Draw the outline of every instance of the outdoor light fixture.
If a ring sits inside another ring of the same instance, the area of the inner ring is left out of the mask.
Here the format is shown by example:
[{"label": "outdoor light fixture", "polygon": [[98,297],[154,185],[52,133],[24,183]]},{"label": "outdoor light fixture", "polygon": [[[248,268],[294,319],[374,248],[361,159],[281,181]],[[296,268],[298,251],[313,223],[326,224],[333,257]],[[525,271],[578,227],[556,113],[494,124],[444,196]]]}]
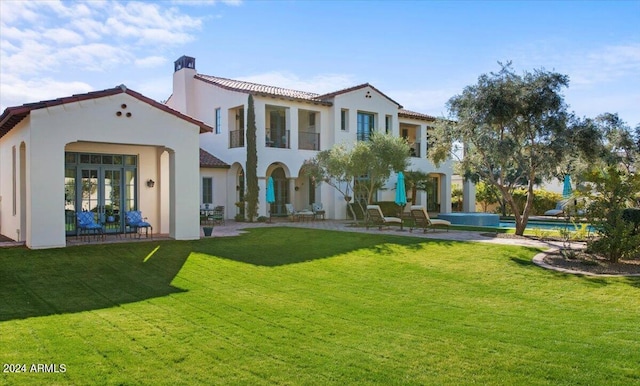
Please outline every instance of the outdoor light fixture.
[{"label": "outdoor light fixture", "polygon": [[152,188],[154,187],[155,183],[152,179],[149,179],[146,183],[147,187]]}]

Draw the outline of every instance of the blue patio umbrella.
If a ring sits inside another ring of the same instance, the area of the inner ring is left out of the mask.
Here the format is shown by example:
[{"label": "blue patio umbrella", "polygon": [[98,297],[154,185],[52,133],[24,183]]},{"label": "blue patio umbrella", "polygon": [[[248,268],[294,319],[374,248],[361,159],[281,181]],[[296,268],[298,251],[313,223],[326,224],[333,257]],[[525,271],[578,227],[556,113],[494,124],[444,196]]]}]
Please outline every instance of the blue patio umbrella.
[{"label": "blue patio umbrella", "polygon": [[563,198],[568,198],[572,195],[571,178],[569,174],[564,175],[563,193],[562,191]]},{"label": "blue patio umbrella", "polygon": [[404,176],[402,172],[398,172],[397,177],[395,203],[400,206],[405,206],[407,203],[406,195],[405,182]]},{"label": "blue patio umbrella", "polygon": [[276,203],[275,202],[275,192],[273,178],[269,177],[267,184],[266,193],[266,200],[269,205],[269,218],[271,218],[271,213],[270,204]]},{"label": "blue patio umbrella", "polygon": [[275,192],[273,178],[269,177],[266,190],[266,199],[267,203],[271,203],[270,204],[275,202]]},{"label": "blue patio umbrella", "polygon": [[[402,214],[404,210],[404,207],[407,203],[405,183],[404,175],[402,172],[398,172],[397,177],[396,190],[395,203],[402,208],[400,211],[401,219],[402,221]],[[403,223],[401,220],[401,225],[400,230],[403,231]]]}]

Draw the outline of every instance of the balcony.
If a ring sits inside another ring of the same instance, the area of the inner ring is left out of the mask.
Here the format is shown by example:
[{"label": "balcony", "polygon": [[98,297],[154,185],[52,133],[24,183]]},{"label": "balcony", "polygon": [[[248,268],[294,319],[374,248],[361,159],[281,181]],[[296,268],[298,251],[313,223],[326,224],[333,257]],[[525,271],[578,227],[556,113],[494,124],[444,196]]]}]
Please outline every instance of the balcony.
[{"label": "balcony", "polygon": [[299,131],[298,134],[298,148],[302,150],[314,150],[318,151],[320,148],[320,134],[315,132]]},{"label": "balcony", "polygon": [[412,143],[414,144],[410,144],[410,156],[413,157],[419,158],[421,157],[420,144],[421,143]]},{"label": "balcony", "polygon": [[265,147],[282,148],[290,148],[290,141],[289,130],[285,130],[276,128],[267,128],[266,131]]},{"label": "balcony", "polygon": [[239,129],[241,130],[237,130],[231,131],[229,133],[229,148],[245,147],[245,134],[244,129]]}]

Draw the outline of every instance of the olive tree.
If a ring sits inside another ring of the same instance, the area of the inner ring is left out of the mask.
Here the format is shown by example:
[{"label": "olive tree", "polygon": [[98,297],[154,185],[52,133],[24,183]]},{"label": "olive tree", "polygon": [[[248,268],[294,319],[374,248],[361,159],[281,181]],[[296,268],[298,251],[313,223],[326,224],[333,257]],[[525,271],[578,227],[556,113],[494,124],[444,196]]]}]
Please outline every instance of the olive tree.
[{"label": "olive tree", "polygon": [[[537,70],[519,75],[512,70],[511,63],[506,63],[499,72],[481,75],[475,85],[467,86],[462,93],[451,98],[446,104],[451,117],[437,121],[433,134],[435,140],[429,155],[430,159],[438,164],[452,155],[452,143],[464,143],[464,153],[460,162],[464,176],[475,181],[482,180],[495,187],[514,214],[517,234],[522,235],[526,227],[533,204],[535,182],[551,177],[558,163],[564,158],[569,139],[570,130],[568,126],[569,117],[561,90],[568,85],[568,77],[558,73]],[[527,193],[527,198],[522,209],[512,195],[516,187],[524,187]]]},{"label": "olive tree", "polygon": [[[373,133],[369,141],[358,141],[351,147],[344,144],[336,144],[330,149],[319,152],[314,158],[306,161],[304,167],[306,174],[311,176],[317,183],[324,182],[333,187],[349,202],[356,192],[361,192],[365,197],[366,203],[371,203],[375,191],[383,186],[393,172],[405,171],[409,164],[410,149],[406,139],[386,134]],[[349,206],[352,216],[356,219],[353,209]],[[355,200],[358,204],[362,206],[362,202]]]}]

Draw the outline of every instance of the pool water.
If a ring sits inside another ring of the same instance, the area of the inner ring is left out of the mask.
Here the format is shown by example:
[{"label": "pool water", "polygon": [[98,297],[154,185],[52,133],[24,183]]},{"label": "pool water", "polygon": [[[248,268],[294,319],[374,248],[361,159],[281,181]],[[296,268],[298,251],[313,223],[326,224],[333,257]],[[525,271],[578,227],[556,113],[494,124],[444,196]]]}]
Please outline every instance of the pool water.
[{"label": "pool water", "polygon": [[[571,231],[581,230],[582,224],[577,224],[561,222],[555,222],[533,221],[528,221],[526,229],[531,230],[531,229],[552,230],[562,230],[567,229]],[[499,226],[501,228],[506,228],[515,229],[515,222],[502,220]],[[593,232],[594,228],[590,225],[587,225],[587,232]]]}]

